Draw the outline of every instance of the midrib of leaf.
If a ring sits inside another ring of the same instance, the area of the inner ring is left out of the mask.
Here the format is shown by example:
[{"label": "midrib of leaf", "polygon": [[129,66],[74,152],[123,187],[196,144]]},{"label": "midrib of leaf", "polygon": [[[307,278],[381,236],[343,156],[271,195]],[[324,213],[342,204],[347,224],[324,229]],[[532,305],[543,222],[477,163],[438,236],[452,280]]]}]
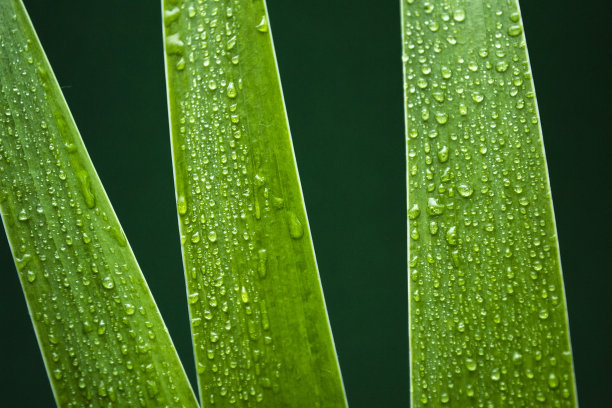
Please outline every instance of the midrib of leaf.
[{"label": "midrib of leaf", "polygon": [[21,1],[15,0],[0,0],[0,210],[57,404],[61,407],[131,406],[198,406],[168,333],[144,279],[86,151],[59,87]]},{"label": "midrib of leaf", "polygon": [[264,1],[167,1],[163,2],[166,59],[172,140],[178,211],[199,387],[203,404],[213,403],[217,406],[345,406],[346,402],[321,288],[290,137]]},{"label": "midrib of leaf", "polygon": [[402,0],[402,15],[407,133],[411,390],[412,406],[549,406],[572,407],[577,404],[566,308],[552,203],[536,101],[517,0],[475,1],[445,0],[438,1]]}]

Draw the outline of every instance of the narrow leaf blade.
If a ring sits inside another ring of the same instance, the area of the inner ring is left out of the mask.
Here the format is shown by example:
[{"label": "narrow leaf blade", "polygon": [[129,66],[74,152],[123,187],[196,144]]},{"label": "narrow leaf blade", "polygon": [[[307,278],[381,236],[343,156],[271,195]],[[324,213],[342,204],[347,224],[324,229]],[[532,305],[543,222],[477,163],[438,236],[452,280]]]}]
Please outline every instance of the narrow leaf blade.
[{"label": "narrow leaf blade", "polygon": [[57,404],[62,407],[133,406],[175,406],[194,407],[198,405],[162,319],[84,146],[59,87],[21,1],[15,0],[0,0],[0,210]]},{"label": "narrow leaf blade", "polygon": [[473,1],[447,0],[434,1],[406,0],[402,4],[408,175],[409,285],[411,376],[412,406],[530,406],[539,402],[547,406],[574,407],[577,403],[565,300],[552,202],[536,101],[517,0]]},{"label": "narrow leaf blade", "polygon": [[163,1],[166,58],[171,127],[179,219],[201,401],[219,406],[229,406],[240,401],[245,406],[345,406],[346,402],[321,288],[290,137],[264,1],[231,1],[221,4],[211,1]]}]

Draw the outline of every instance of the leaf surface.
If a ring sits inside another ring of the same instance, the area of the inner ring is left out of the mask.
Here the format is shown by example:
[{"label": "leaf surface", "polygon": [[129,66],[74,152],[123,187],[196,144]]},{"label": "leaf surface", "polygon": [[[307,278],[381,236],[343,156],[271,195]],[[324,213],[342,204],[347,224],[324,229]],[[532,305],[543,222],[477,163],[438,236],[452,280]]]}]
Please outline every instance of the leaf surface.
[{"label": "leaf surface", "polygon": [[413,406],[548,406],[572,407],[577,405],[566,308],[553,210],[536,100],[517,0],[473,1],[447,0],[403,0],[402,4],[407,144],[411,397]]},{"label": "leaf surface", "polygon": [[170,406],[197,407],[197,402],[158,310],[91,162],[51,69],[21,1],[0,0],[0,211],[57,404],[61,407],[136,406]]},{"label": "leaf surface", "polygon": [[291,142],[264,1],[168,1],[163,1],[167,74],[177,203],[188,292],[197,372],[202,402],[220,406],[346,406],[345,396],[325,307]]}]

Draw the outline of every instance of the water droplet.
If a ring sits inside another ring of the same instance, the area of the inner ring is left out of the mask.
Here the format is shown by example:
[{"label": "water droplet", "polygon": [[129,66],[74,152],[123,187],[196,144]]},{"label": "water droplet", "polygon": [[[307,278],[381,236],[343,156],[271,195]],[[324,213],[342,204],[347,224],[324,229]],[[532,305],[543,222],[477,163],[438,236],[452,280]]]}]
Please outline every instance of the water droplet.
[{"label": "water droplet", "polygon": [[192,305],[197,303],[199,300],[199,294],[198,292],[194,292],[188,296],[188,303]]},{"label": "water droplet", "polygon": [[476,370],[477,367],[477,363],[471,358],[466,358],[465,363],[467,369],[472,372]]},{"label": "water droplet", "polygon": [[262,16],[260,23],[256,26],[256,29],[261,32],[264,33],[268,31],[268,24],[266,16]]},{"label": "water droplet", "polygon": [[462,9],[456,9],[453,13],[453,19],[458,22],[463,22],[465,19],[466,15],[464,10]]},{"label": "water droplet", "polygon": [[441,146],[438,151],[438,157],[439,161],[443,163],[449,160],[449,150],[447,146],[445,145],[443,146]]},{"label": "water droplet", "polygon": [[512,356],[512,359],[514,364],[518,364],[522,363],[522,361],[523,357],[521,353],[515,351]]},{"label": "water droplet", "polygon": [[479,103],[483,101],[484,100],[484,96],[479,92],[478,91],[474,91],[472,94],[472,100],[473,98],[474,102]]},{"label": "water droplet", "polygon": [[168,54],[181,55],[184,53],[184,44],[180,37],[178,33],[166,36],[166,50]]},{"label": "water droplet", "polygon": [[243,303],[247,303],[249,302],[249,298],[248,293],[245,287],[243,285],[241,288],[241,299]]},{"label": "water droplet", "polygon": [[230,98],[235,98],[237,95],[237,91],[235,86],[233,82],[229,82],[228,86],[227,87],[227,96]]},{"label": "water droplet", "polygon": [[519,25],[511,25],[508,29],[508,35],[514,37],[519,36],[522,32],[522,27]]},{"label": "water droplet", "polygon": [[457,241],[458,235],[456,228],[456,226],[451,226],[447,231],[446,235],[446,239],[449,245],[457,245]]},{"label": "water droplet", "polygon": [[414,203],[408,211],[408,218],[412,220],[417,218],[420,215],[421,211],[418,204]]},{"label": "water droplet", "polygon": [[208,240],[211,242],[215,242],[217,240],[217,236],[216,231],[213,230],[209,232],[208,236]]},{"label": "water droplet", "polygon": [[95,197],[91,189],[91,183],[89,175],[86,170],[82,170],[77,173],[77,176],[80,182],[81,192],[83,196],[85,203],[88,208],[93,208],[95,205]]},{"label": "water droplet", "polygon": [[26,277],[28,282],[33,283],[36,279],[36,275],[33,271],[29,270],[26,273]]},{"label": "water droplet", "polygon": [[19,221],[21,221],[23,222],[28,220],[29,218],[29,216],[25,210],[26,209],[22,209],[19,213],[18,217]]},{"label": "water droplet", "polygon": [[289,212],[289,231],[291,238],[296,239],[301,239],[304,234],[304,228],[301,222],[297,216],[292,212]]},{"label": "water droplet", "polygon": [[134,305],[133,305],[129,303],[125,303],[124,305],[126,314],[128,315],[132,315],[135,313],[135,309]]},{"label": "water droplet", "polygon": [[194,244],[196,244],[200,242],[200,236],[199,232],[194,232],[191,236],[191,242]]},{"label": "water droplet", "polygon": [[474,190],[470,185],[464,184],[459,184],[457,187],[457,191],[461,196],[466,198],[471,196],[472,195]]},{"label": "water droplet", "polygon": [[431,216],[441,215],[444,211],[445,208],[444,205],[440,204],[435,198],[431,197],[428,201],[427,213]]},{"label": "water droplet", "polygon": [[559,379],[555,373],[553,372],[551,372],[548,377],[548,384],[551,389],[556,389],[559,385]]},{"label": "water droplet", "polygon": [[508,61],[502,60],[496,64],[496,71],[501,73],[502,72],[506,72],[509,67]]},{"label": "water droplet", "polygon": [[491,375],[491,379],[494,381],[499,381],[501,377],[500,369],[496,368],[492,370]]},{"label": "water droplet", "polygon": [[441,70],[441,74],[444,79],[448,79],[451,77],[452,73],[451,69],[449,67],[443,66],[442,66]]},{"label": "water droplet", "polygon": [[443,103],[445,99],[444,93],[439,91],[436,91],[432,93],[432,95],[435,100],[440,103]]},{"label": "water droplet", "polygon": [[107,289],[113,289],[115,285],[113,280],[112,277],[108,276],[107,276],[103,278],[102,283],[103,287]]},{"label": "water droplet", "polygon": [[448,121],[448,114],[445,112],[436,112],[435,117],[436,121],[440,124],[446,124]]},{"label": "water droplet", "polygon": [[101,335],[105,334],[106,330],[106,323],[103,321],[105,320],[100,320],[98,324],[97,334]]}]

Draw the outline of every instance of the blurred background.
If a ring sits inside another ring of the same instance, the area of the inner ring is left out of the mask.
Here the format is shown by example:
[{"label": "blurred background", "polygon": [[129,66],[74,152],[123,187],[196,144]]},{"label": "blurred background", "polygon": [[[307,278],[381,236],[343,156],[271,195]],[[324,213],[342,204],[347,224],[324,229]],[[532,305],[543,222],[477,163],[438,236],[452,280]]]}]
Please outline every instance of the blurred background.
[{"label": "blurred background", "polygon": [[[268,7],[301,180],[325,294],[350,407],[408,407],[409,401],[406,270],[405,160],[399,1],[332,0],[288,1],[268,0]],[[92,158],[160,308],[192,381],[194,374],[175,207],[168,130],[159,2],[141,0],[96,2],[24,0]],[[522,1],[522,8],[544,133],[564,271],[579,398],[582,406],[602,406],[612,383],[610,341],[611,258],[610,151],[610,53],[605,45],[611,38],[603,0],[592,1],[587,8],[565,0]],[[0,266],[4,288],[0,297],[0,351],[0,391],[5,401],[15,395],[19,407],[54,406],[53,400],[5,235],[0,232]]]}]

